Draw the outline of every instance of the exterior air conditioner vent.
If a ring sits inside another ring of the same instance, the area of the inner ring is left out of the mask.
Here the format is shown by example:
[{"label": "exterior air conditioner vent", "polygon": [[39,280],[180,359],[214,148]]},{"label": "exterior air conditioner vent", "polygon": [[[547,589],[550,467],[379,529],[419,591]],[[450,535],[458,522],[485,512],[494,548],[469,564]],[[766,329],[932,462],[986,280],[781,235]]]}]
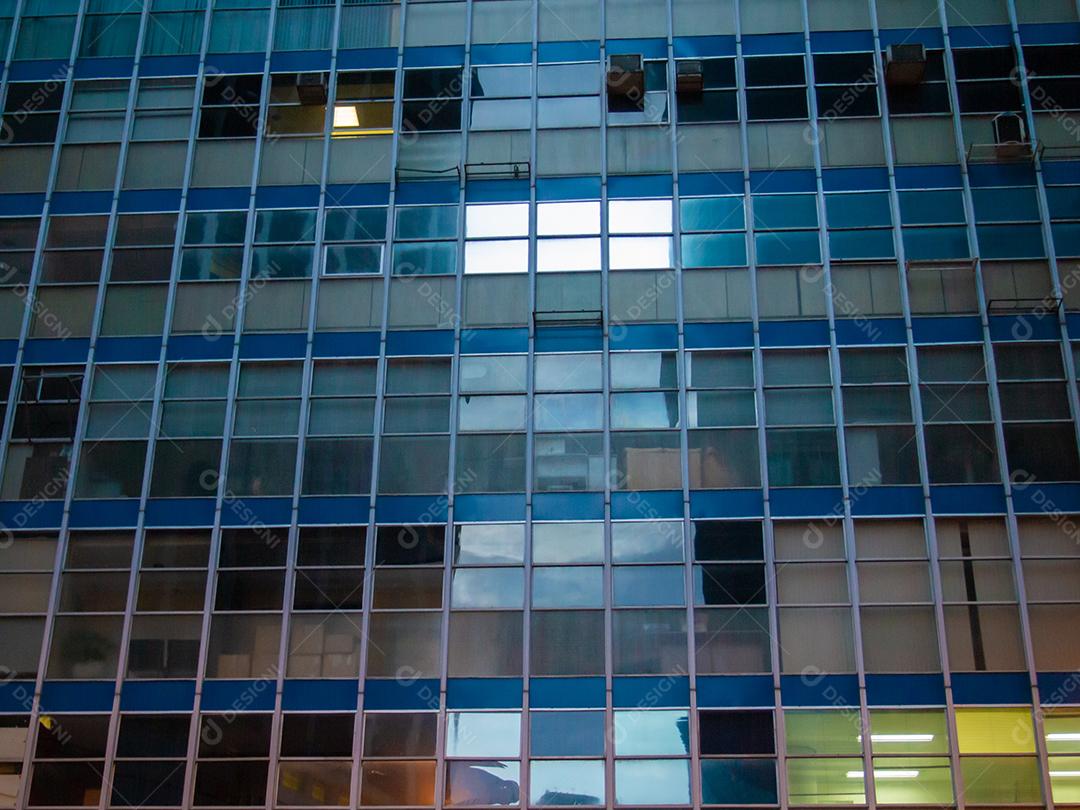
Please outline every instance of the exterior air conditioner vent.
[{"label": "exterior air conditioner vent", "polygon": [[681,60],[676,62],[676,93],[681,96],[700,96],[704,90],[703,66],[701,60]]},{"label": "exterior air conditioner vent", "polygon": [[925,75],[927,63],[927,55],[925,46],[921,44],[895,44],[888,47],[886,57],[886,83],[891,86],[912,86],[921,83]]},{"label": "exterior air conditioner vent", "polygon": [[609,59],[606,84],[609,96],[632,99],[636,101],[644,98],[644,71],[642,58],[641,54],[626,54],[624,55],[611,55]]},{"label": "exterior air conditioner vent", "polygon": [[296,84],[298,98],[302,105],[325,105],[328,100],[328,96],[326,76],[322,73],[301,73],[297,75]]}]

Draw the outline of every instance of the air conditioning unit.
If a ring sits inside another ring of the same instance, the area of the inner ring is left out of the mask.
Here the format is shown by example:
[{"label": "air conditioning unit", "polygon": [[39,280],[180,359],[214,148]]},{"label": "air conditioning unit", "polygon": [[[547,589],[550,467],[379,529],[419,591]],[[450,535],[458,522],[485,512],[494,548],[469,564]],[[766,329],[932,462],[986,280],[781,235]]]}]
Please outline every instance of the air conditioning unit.
[{"label": "air conditioning unit", "polygon": [[609,96],[638,100],[643,99],[645,90],[644,83],[644,71],[642,58],[641,54],[609,55],[606,85]]},{"label": "air conditioning unit", "polygon": [[1012,158],[1025,157],[1031,153],[1031,144],[1027,137],[1025,121],[1022,116],[1014,113],[1002,113],[994,117],[993,123],[995,151],[998,158]]},{"label": "air conditioning unit", "polygon": [[681,60],[676,62],[676,93],[681,96],[697,96],[702,94],[704,89],[703,66],[701,60]]},{"label": "air conditioning unit", "polygon": [[296,84],[298,98],[302,105],[325,105],[328,100],[327,80],[324,73],[301,73],[297,75]]},{"label": "air conditioning unit", "polygon": [[886,57],[886,83],[891,86],[912,86],[921,83],[925,75],[927,63],[927,55],[925,46],[921,44],[895,44],[888,46]]}]

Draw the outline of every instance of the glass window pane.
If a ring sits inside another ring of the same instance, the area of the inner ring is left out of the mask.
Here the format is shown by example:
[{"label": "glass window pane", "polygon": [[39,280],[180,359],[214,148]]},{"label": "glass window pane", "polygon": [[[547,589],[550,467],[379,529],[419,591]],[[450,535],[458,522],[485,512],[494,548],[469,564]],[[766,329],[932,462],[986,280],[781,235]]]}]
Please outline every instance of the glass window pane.
[{"label": "glass window pane", "polygon": [[532,546],[534,563],[604,562],[604,528],[602,523],[568,523],[541,523],[533,525],[533,542]]},{"label": "glass window pane", "polygon": [[688,760],[675,759],[671,760],[625,760],[615,762],[615,787],[617,803],[642,805],[657,804],[686,804],[690,802],[690,777]]},{"label": "glass window pane", "polygon": [[453,757],[517,757],[520,750],[520,712],[449,712],[447,716],[446,755]]},{"label": "glass window pane", "polygon": [[603,569],[595,566],[548,567],[539,565],[533,571],[532,603],[534,608],[595,608],[603,606]]},{"label": "glass window pane", "polygon": [[521,608],[523,597],[523,570],[519,568],[497,568],[493,569],[466,569],[453,571],[451,602],[451,608]]},{"label": "glass window pane", "polygon": [[566,761],[533,761],[530,766],[530,803],[536,806],[563,805],[586,806],[603,804],[605,795],[604,761],[570,760]]},{"label": "glass window pane", "polygon": [[519,780],[520,764],[515,761],[477,762],[457,761],[447,763],[445,802],[447,806],[505,805],[516,804],[519,800],[520,787]]}]

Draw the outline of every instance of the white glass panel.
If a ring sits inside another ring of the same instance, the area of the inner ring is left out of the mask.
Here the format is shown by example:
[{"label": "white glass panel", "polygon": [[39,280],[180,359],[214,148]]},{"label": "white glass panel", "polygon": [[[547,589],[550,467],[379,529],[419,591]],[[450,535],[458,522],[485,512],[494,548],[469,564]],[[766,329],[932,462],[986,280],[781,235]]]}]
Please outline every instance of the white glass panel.
[{"label": "white glass panel", "polygon": [[610,269],[635,269],[668,268],[673,266],[672,237],[639,237],[619,238],[610,238]]},{"label": "white glass panel", "polygon": [[569,239],[540,239],[537,244],[537,270],[541,272],[582,271],[599,270],[601,266],[601,247],[599,238],[573,238]]},{"label": "white glass panel", "polygon": [[600,234],[600,204],[597,200],[585,202],[558,202],[540,203],[537,207],[537,234],[543,236],[571,235],[580,234]]},{"label": "white glass panel", "polygon": [[613,234],[652,233],[672,233],[672,204],[670,200],[611,200],[609,204],[609,231]]},{"label": "white glass panel", "polygon": [[493,205],[468,205],[466,211],[466,238],[528,236],[529,203],[513,203]]},{"label": "white glass panel", "polygon": [[465,248],[465,273],[470,274],[523,273],[528,271],[528,240],[506,240],[467,242]]}]

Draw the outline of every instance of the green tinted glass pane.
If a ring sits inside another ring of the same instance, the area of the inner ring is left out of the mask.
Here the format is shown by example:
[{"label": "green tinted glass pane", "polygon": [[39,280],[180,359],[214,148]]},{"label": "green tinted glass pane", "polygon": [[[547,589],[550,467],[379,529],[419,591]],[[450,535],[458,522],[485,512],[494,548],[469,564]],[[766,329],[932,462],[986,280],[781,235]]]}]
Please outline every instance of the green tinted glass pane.
[{"label": "green tinted glass pane", "polygon": [[962,757],[961,762],[961,772],[965,789],[965,797],[969,805],[976,802],[1021,804],[1028,803],[1040,803],[1042,799],[1038,764],[1035,757]]},{"label": "green tinted glass pane", "polygon": [[911,754],[948,753],[948,740],[945,716],[941,711],[872,710],[870,714],[872,751],[876,754]]},{"label": "green tinted glass pane", "polygon": [[953,793],[950,762],[947,757],[876,757],[873,762],[874,783],[878,804],[901,805],[919,804],[948,805],[953,802]]},{"label": "green tinted glass pane", "polygon": [[785,723],[788,755],[854,754],[861,754],[860,734],[861,736],[860,718],[857,712],[843,711],[796,711],[787,713]]},{"label": "green tinted glass pane", "polygon": [[853,804],[866,803],[862,759],[839,758],[835,759],[791,759],[787,763],[789,797],[792,805]]}]

